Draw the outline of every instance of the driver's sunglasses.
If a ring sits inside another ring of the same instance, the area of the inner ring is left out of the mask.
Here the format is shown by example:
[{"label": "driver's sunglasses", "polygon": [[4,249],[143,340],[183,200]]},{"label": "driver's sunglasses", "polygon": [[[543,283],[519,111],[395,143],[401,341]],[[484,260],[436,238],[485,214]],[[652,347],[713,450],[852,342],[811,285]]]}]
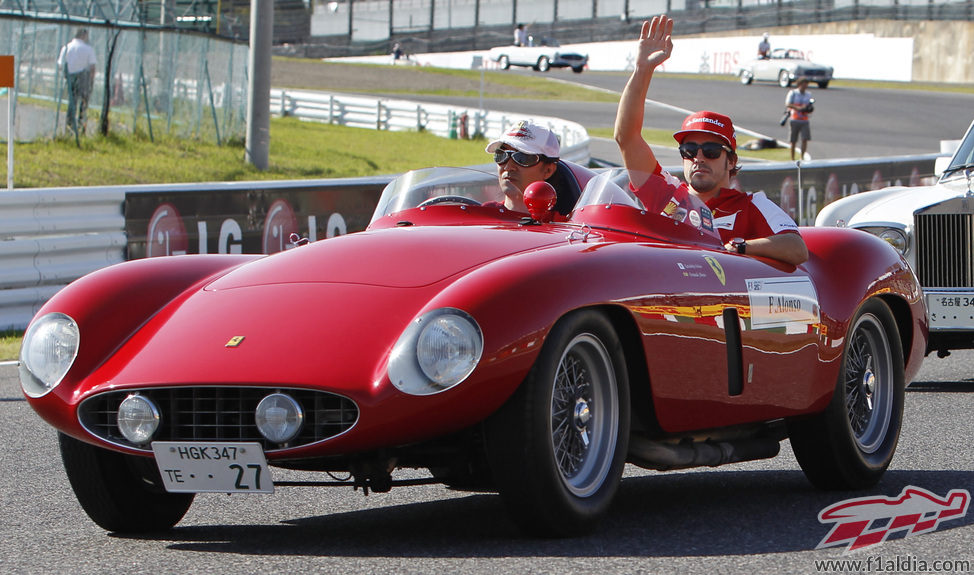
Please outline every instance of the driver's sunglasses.
[{"label": "driver's sunglasses", "polygon": [[680,144],[679,149],[680,155],[685,159],[692,160],[696,157],[699,150],[702,150],[705,158],[710,159],[716,159],[721,156],[722,151],[733,152],[730,148],[722,144],[715,142],[708,142],[701,144],[690,142]]},{"label": "driver's sunglasses", "polygon": [[513,160],[517,165],[524,167],[531,167],[539,163],[543,157],[542,155],[525,153],[517,150],[498,150],[494,152],[494,162],[499,165],[503,164],[509,159]]}]

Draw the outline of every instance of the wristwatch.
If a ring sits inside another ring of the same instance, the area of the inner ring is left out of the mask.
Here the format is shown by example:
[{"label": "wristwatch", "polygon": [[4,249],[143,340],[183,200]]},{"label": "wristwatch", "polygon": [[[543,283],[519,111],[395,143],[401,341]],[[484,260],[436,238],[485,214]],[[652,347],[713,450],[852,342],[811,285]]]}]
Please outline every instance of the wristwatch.
[{"label": "wristwatch", "polygon": [[743,238],[735,237],[730,242],[732,246],[738,254],[746,254],[746,242]]}]

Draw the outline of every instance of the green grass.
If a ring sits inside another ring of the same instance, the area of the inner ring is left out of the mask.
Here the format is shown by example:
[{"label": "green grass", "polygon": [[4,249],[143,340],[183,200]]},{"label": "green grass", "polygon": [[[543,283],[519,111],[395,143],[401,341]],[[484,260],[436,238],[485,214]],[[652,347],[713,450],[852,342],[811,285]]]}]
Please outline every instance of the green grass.
[{"label": "green grass", "polygon": [[[421,132],[382,132],[300,121],[293,118],[273,118],[271,122],[269,169],[261,172],[245,160],[245,150],[242,141],[224,145],[170,137],[157,137],[153,143],[143,134],[98,136],[82,139],[79,148],[73,139],[63,138],[15,145],[14,188],[193,182],[357,177],[395,173],[433,165],[472,165],[489,162],[484,140],[452,140]],[[0,167],[0,181],[6,181],[6,161]],[[0,157],[6,157],[6,144],[0,144]]]},{"label": "green grass", "polygon": [[11,332],[9,331],[0,333],[0,361],[13,360],[18,358],[23,332]]}]

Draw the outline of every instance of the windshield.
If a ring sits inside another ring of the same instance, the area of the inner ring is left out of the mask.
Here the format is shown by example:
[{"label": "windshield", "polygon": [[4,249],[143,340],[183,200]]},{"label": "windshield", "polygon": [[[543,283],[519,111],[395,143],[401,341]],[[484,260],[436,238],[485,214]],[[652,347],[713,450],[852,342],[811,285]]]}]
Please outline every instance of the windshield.
[{"label": "windshield", "polygon": [[405,173],[396,178],[384,188],[372,218],[372,222],[387,215],[434,202],[434,198],[473,205],[478,205],[493,202],[503,203],[504,195],[499,186],[496,174],[468,168],[426,168]]},{"label": "windshield", "polygon": [[952,177],[954,173],[974,167],[974,123],[972,123],[967,132],[963,140],[952,158],[950,164],[944,171],[943,178]]},{"label": "windshield", "polygon": [[720,246],[719,235],[714,226],[712,213],[703,202],[685,188],[672,185],[661,176],[637,177],[637,181],[648,181],[641,188],[638,196],[630,186],[630,173],[622,168],[615,168],[598,174],[589,181],[577,203],[570,221],[596,226],[627,230],[637,233],[647,233],[673,241],[712,244],[716,242]]}]

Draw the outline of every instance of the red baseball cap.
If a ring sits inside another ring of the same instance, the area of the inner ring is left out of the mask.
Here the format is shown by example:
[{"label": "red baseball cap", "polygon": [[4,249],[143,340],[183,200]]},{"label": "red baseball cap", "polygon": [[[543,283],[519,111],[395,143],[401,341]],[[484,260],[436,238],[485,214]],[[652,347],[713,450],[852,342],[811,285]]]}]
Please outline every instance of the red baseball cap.
[{"label": "red baseball cap", "polygon": [[678,143],[681,143],[688,133],[699,132],[712,134],[722,138],[736,153],[736,133],[732,122],[730,118],[726,116],[715,112],[707,111],[701,111],[690,115],[684,120],[681,130],[673,134]]}]

